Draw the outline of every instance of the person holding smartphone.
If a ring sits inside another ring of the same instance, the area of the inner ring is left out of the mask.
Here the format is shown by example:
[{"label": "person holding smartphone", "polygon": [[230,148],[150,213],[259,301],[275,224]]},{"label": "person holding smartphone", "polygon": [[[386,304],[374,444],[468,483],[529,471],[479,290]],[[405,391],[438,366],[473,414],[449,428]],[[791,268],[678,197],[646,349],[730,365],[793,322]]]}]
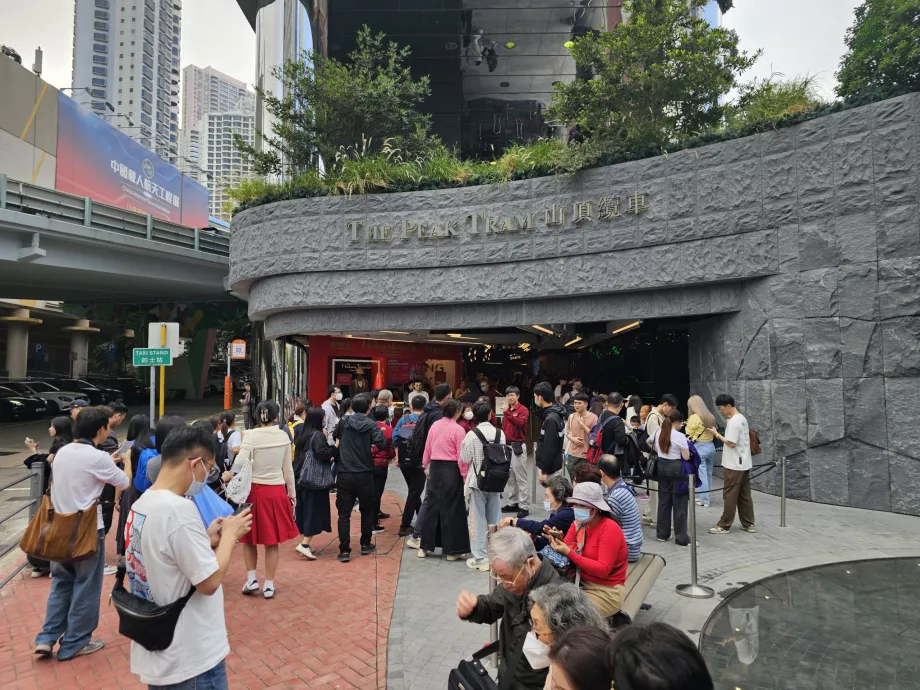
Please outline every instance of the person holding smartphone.
[{"label": "person holding smartphone", "polygon": [[170,434],[162,447],[160,471],[155,482],[133,505],[126,526],[126,567],[130,592],[163,607],[186,595],[192,586],[196,589],[178,620],[171,645],[164,650],[153,652],[132,641],[130,670],[149,686],[171,686],[180,684],[224,690],[228,688],[225,661],[230,649],[225,621],[222,582],[230,564],[235,543],[250,531],[253,517],[249,508],[228,517],[215,519],[206,530],[194,503],[185,498],[200,492],[206,485],[208,475],[215,462],[212,449],[203,445],[200,431],[192,427],[184,427]]}]

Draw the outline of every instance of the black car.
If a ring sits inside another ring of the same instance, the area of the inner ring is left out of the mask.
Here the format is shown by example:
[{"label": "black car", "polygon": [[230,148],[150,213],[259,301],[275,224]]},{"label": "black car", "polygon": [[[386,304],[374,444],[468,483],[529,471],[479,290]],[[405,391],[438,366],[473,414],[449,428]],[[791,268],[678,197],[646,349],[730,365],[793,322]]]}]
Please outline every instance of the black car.
[{"label": "black car", "polygon": [[37,419],[42,417],[46,411],[45,401],[39,398],[27,397],[9,388],[0,386],[0,422],[5,422]]},{"label": "black car", "polygon": [[101,405],[111,401],[106,398],[106,394],[97,387],[87,381],[78,379],[49,379],[45,382],[64,390],[74,391],[86,397],[92,406]]},{"label": "black car", "polygon": [[109,391],[113,399],[121,400],[127,405],[136,404],[146,401],[149,394],[149,388],[142,382],[136,379],[129,377],[114,377],[94,376],[90,378],[90,382],[98,388],[105,391]]}]

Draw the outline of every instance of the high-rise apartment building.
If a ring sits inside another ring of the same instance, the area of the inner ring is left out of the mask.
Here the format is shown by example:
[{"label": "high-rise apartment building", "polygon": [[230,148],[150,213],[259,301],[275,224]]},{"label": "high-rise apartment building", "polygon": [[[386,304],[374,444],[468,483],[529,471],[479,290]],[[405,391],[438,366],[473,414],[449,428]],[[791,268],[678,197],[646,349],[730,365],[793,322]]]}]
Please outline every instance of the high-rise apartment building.
[{"label": "high-rise apartment building", "polygon": [[238,108],[226,113],[208,113],[199,122],[196,128],[200,133],[200,154],[201,182],[206,184],[210,191],[210,215],[225,220],[230,220],[229,214],[224,210],[224,203],[230,198],[225,195],[226,187],[237,184],[241,180],[251,176],[251,166],[242,156],[235,144],[235,135],[239,135],[248,145],[253,145],[255,136],[254,97],[248,96],[238,103]]},{"label": "high-rise apartment building", "polygon": [[75,7],[72,89],[74,98],[146,147],[172,163],[177,162],[181,19],[182,0],[76,0]]},{"label": "high-rise apartment building", "polygon": [[217,113],[230,112],[247,93],[247,84],[222,73],[209,66],[203,69],[194,65],[187,65],[182,72],[182,107],[181,130],[191,129],[208,113]]}]

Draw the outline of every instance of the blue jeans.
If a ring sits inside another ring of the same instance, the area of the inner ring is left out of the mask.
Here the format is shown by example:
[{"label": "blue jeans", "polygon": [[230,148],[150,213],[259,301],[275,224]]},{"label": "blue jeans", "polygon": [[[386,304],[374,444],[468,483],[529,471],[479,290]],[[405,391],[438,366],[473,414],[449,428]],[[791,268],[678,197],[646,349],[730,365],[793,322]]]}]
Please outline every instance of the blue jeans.
[{"label": "blue jeans", "polygon": [[41,644],[53,645],[59,641],[58,660],[69,660],[91,641],[92,634],[98,626],[105,560],[104,530],[98,530],[98,550],[92,558],[72,563],[51,563],[51,587],[46,606],[46,616],[42,631],[36,636],[36,645]]},{"label": "blue jeans", "polygon": [[715,445],[711,442],[699,442],[694,444],[701,458],[701,463],[699,467],[698,474],[702,483],[699,492],[708,492],[699,494],[699,499],[702,504],[707,506],[710,505],[712,482],[713,468],[715,460]]},{"label": "blue jeans", "polygon": [[175,684],[160,686],[148,685],[149,690],[228,690],[229,686],[227,680],[225,660],[221,660],[218,664],[209,670],[197,676]]}]

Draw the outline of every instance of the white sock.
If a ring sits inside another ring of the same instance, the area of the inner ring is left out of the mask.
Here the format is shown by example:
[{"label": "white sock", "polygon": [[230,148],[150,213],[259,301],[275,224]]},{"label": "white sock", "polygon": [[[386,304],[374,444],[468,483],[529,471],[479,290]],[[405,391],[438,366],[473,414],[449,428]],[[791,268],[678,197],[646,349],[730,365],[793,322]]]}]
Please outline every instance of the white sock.
[{"label": "white sock", "polygon": [[268,589],[274,589],[273,580],[265,580],[263,588],[263,590]]},{"label": "white sock", "polygon": [[255,570],[250,570],[248,571],[247,572],[247,584],[254,582],[257,582],[257,571]]}]

